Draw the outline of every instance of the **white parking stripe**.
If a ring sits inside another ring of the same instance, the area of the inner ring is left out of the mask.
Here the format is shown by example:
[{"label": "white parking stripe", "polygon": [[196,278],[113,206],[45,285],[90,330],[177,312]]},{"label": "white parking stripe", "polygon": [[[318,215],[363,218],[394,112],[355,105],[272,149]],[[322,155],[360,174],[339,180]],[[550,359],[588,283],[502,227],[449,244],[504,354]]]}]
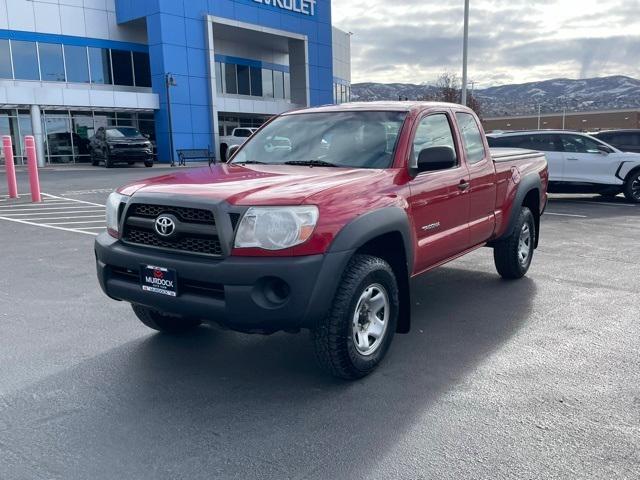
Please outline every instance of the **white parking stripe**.
[{"label": "white parking stripe", "polygon": [[[30,218],[27,220],[32,221],[46,221],[56,220],[79,219],[90,218],[100,219],[100,218],[104,221],[105,217],[104,213],[103,215],[93,215],[71,216],[57,217],[35,218]],[[81,212],[79,213],[83,213],[85,212]]]},{"label": "white parking stripe", "polygon": [[12,222],[28,225],[36,226],[51,229],[70,232],[86,234],[95,236],[99,235],[96,233],[90,232],[79,229],[73,229],[56,226],[53,226],[45,224],[40,224],[32,223],[27,221],[4,217],[0,217],[0,220],[6,220]]},{"label": "white parking stripe", "polygon": [[577,218],[587,218],[589,217],[582,215],[568,214],[549,212],[545,212],[545,214],[544,215],[561,216]]},{"label": "white parking stripe", "polygon": [[558,203],[567,203],[589,205],[599,205],[613,207],[620,207],[635,208],[639,206],[636,204],[625,203],[621,203],[615,202],[609,203],[594,201],[589,201],[587,200],[583,201],[575,200],[555,199],[554,201]]},{"label": "white parking stripe", "polygon": [[60,215],[70,213],[68,214],[79,213],[104,213],[104,209],[100,210],[96,209],[91,209],[89,210],[76,210],[64,211],[44,212],[40,211],[31,213],[24,213],[10,214],[0,213],[2,215],[8,217],[26,217],[36,215]]},{"label": "white parking stripe", "polygon": [[42,207],[38,210],[30,208],[0,208],[0,214],[10,213],[15,212],[48,212],[58,210],[76,210],[80,209],[85,210],[85,209],[94,210],[97,208],[89,205],[72,205],[74,206],[62,207]]},{"label": "white parking stripe", "polygon": [[74,202],[96,206],[105,207],[105,205],[100,204],[92,202],[90,202],[74,199],[68,199],[48,194],[42,194],[50,198],[61,200],[73,200]]},{"label": "white parking stripe", "polygon": [[[0,219],[16,223],[94,236],[98,235],[97,230],[105,230],[105,206],[97,203],[56,196],[44,193],[43,198],[44,202],[35,204],[5,202],[0,204]],[[54,222],[51,220],[59,220]],[[101,226],[93,226],[99,224]]]},{"label": "white parking stripe", "polygon": [[92,224],[97,223],[104,224],[106,220],[99,220],[95,221],[90,221],[70,222],[62,222],[48,223],[48,225],[64,225],[85,224]]}]

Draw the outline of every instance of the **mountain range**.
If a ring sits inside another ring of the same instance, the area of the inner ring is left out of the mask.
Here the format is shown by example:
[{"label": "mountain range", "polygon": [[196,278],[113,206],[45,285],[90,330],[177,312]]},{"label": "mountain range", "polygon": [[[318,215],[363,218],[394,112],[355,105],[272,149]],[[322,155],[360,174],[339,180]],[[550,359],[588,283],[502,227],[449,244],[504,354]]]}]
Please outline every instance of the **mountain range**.
[{"label": "mountain range", "polygon": [[[475,89],[474,94],[480,103],[483,117],[526,115],[537,114],[539,105],[543,114],[561,112],[566,108],[567,112],[640,108],[640,80],[624,76],[610,76],[606,77],[577,80],[561,78],[544,81],[490,87],[485,89]],[[352,85],[351,100],[358,101],[395,100],[401,97],[407,97],[411,100],[434,97],[438,92],[438,88],[432,85],[395,83],[391,84],[371,83],[358,83]]]}]

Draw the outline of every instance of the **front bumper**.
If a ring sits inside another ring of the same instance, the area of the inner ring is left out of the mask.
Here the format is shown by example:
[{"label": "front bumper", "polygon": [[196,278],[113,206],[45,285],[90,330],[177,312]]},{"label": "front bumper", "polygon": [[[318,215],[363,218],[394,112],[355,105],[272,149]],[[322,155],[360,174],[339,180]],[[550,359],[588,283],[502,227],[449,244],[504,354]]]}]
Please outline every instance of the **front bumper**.
[{"label": "front bumper", "polygon": [[[96,240],[95,245],[98,278],[102,289],[111,298],[145,306],[162,312],[193,317],[222,324],[232,329],[249,332],[268,332],[311,327],[327,313],[343,271],[353,252],[349,251],[302,257],[230,257],[219,259],[163,251],[126,245],[103,232]],[[172,298],[143,291],[140,285],[139,274],[141,265],[152,265],[175,269],[178,276],[178,296]],[[278,295],[272,294],[274,285]]]}]

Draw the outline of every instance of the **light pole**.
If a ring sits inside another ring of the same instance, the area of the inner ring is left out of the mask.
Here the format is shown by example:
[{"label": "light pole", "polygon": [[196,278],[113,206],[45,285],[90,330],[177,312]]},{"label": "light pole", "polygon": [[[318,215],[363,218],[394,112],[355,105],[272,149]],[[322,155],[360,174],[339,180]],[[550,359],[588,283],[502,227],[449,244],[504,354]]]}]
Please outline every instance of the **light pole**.
[{"label": "light pole", "polygon": [[465,0],[464,17],[464,28],[463,51],[463,61],[462,84],[462,88],[461,101],[462,105],[467,105],[467,81],[468,73],[467,69],[468,59],[468,47],[469,25],[469,0]]},{"label": "light pole", "polygon": [[172,74],[173,73],[168,72],[165,76],[166,91],[167,99],[168,126],[169,130],[170,159],[171,167],[175,166],[174,151],[173,133],[171,104],[170,89],[172,87],[177,86],[175,79]]}]

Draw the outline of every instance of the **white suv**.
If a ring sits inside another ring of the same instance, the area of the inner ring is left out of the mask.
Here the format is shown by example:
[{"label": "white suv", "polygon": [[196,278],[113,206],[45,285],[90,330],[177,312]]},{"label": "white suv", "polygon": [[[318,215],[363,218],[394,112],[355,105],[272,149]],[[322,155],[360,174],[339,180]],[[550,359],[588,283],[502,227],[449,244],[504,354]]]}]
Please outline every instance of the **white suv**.
[{"label": "white suv", "polygon": [[634,203],[640,203],[640,153],[625,153],[606,143],[588,135],[575,132],[541,130],[543,131],[526,131],[490,134],[488,140],[491,147],[521,148],[545,152],[548,161],[550,180],[550,191],[558,193],[598,193],[604,196],[614,196],[624,192],[627,199]]}]

